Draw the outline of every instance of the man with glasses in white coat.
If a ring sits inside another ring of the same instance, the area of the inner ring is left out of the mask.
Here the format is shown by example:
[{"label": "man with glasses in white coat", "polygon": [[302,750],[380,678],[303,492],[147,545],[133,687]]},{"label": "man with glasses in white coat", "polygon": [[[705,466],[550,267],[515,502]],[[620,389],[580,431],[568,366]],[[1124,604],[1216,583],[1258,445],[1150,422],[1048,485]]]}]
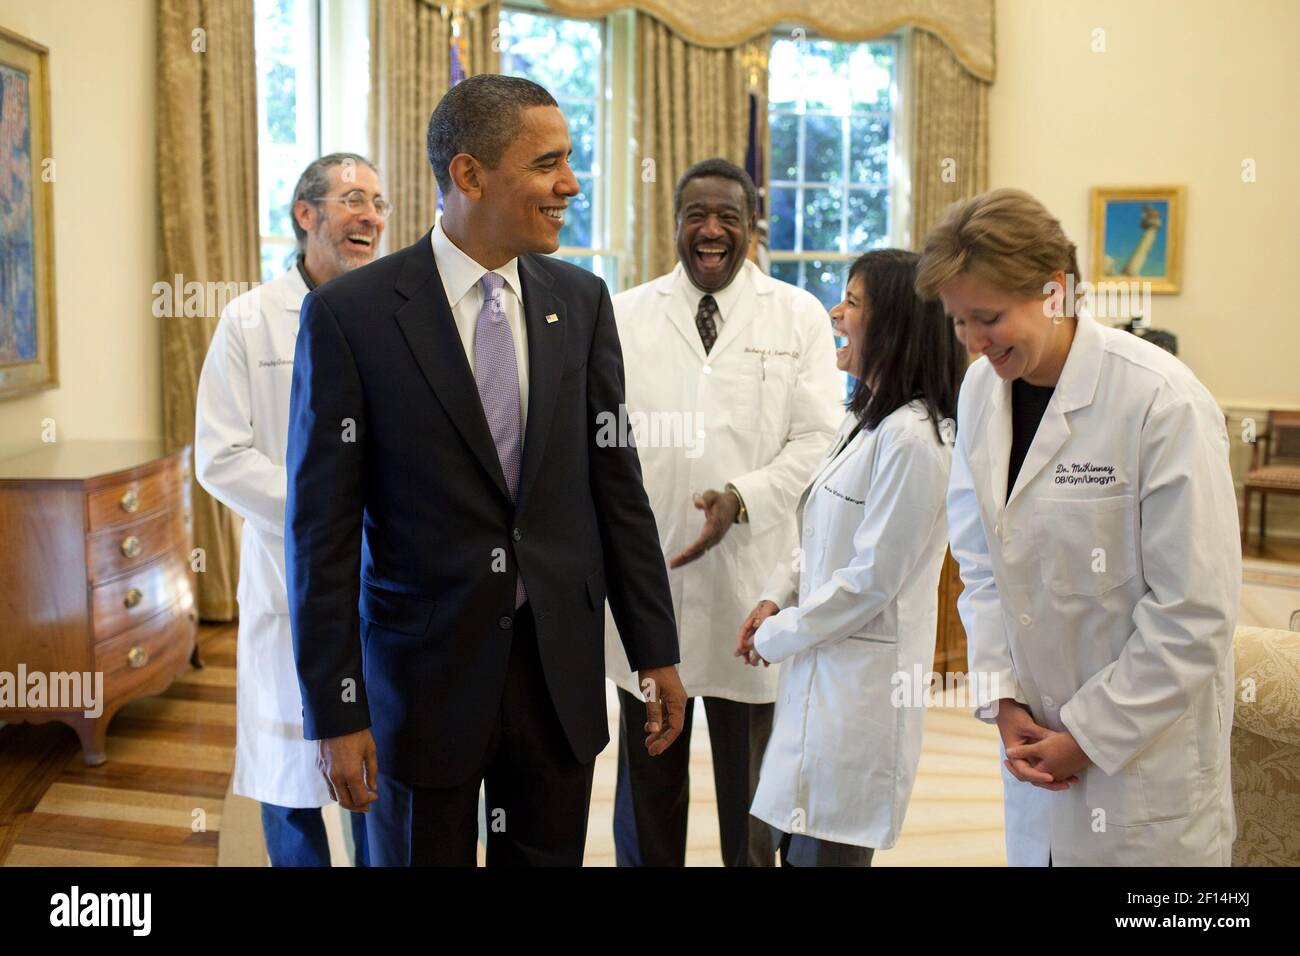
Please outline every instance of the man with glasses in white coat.
[{"label": "man with glasses in white coat", "polygon": [[[238,591],[240,615],[237,645],[237,736],[233,792],[259,801],[266,845],[272,866],[329,866],[330,854],[321,808],[333,802],[317,766],[317,743],[305,739],[301,697],[295,669],[286,590],[284,528],[289,400],[300,304],[309,290],[372,260],[391,207],[384,197],[377,171],[363,156],[335,152],[311,162],[296,184],[291,211],[298,249],[293,265],[281,276],[231,301],[221,316],[199,379],[195,437],[196,475],[206,490],[244,519]],[[350,813],[356,866],[368,865],[363,814]]]}]

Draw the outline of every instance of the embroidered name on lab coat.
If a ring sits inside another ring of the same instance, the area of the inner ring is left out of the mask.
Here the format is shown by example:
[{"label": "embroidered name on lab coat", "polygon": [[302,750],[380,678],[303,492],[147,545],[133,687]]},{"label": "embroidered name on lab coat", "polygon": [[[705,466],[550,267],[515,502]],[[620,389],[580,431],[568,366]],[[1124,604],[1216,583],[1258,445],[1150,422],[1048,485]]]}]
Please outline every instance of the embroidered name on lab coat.
[{"label": "embroidered name on lab coat", "polygon": [[790,350],[763,348],[750,346],[745,348],[745,353],[753,353],[765,356],[787,356],[797,360],[800,356],[799,350]]},{"label": "embroidered name on lab coat", "polygon": [[277,358],[272,360],[259,360],[258,366],[264,368],[278,367],[294,364],[292,359]]},{"label": "embroidered name on lab coat", "polygon": [[1066,462],[1057,464],[1053,482],[1058,485],[1097,485],[1104,486],[1116,483],[1115,465],[1086,462]]},{"label": "embroidered name on lab coat", "polygon": [[861,499],[857,499],[840,492],[824,484],[821,489],[834,496],[851,503],[862,506],[865,502]]}]

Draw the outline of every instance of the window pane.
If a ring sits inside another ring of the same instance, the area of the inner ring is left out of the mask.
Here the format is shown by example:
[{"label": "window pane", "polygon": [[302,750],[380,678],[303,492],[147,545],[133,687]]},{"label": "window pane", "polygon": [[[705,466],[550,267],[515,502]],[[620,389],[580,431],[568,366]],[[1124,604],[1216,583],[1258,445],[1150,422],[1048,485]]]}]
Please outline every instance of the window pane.
[{"label": "window pane", "polygon": [[790,108],[795,106],[801,101],[803,84],[801,73],[801,57],[797,43],[787,39],[777,39],[772,43],[769,56],[769,108]]},{"label": "window pane", "polygon": [[890,138],[890,123],[887,119],[870,117],[851,118],[850,151],[850,179],[851,183],[887,182]]},{"label": "window pane", "polygon": [[771,275],[780,280],[795,285],[800,285],[800,263],[796,260],[775,260],[771,261]]},{"label": "window pane", "polygon": [[[259,230],[263,240],[273,237],[292,241],[291,199],[294,187],[305,166],[319,154],[316,33],[314,15],[315,5],[301,0],[255,0],[255,61],[258,101],[258,180]],[[283,243],[264,243],[261,255],[263,281],[279,276],[292,254],[291,247]]]},{"label": "window pane", "polygon": [[526,77],[544,86],[555,98],[593,99],[598,95],[601,36],[600,24],[596,22],[533,14],[515,10],[502,10],[500,18],[501,60],[502,73]]},{"label": "window pane", "polygon": [[593,179],[589,173],[577,176],[582,193],[569,199],[564,222],[559,238],[561,246],[588,247],[593,246],[592,237],[593,226],[592,219],[592,201]]},{"label": "window pane", "polygon": [[571,167],[577,173],[588,173],[592,171],[595,158],[596,136],[596,108],[594,102],[582,102],[567,100],[560,100],[560,107],[567,121],[573,154],[570,160]]},{"label": "window pane", "polygon": [[[569,161],[581,189],[581,195],[570,198],[560,238],[561,246],[590,249],[604,244],[598,233],[596,211],[601,201],[601,119],[600,112],[603,29],[601,21],[580,20],[507,8],[500,13],[501,73],[528,78],[547,88],[556,98],[567,122],[573,153]],[[591,256],[579,256],[584,268],[601,267]]]},{"label": "window pane", "polygon": [[888,192],[884,189],[870,190],[852,190],[849,195],[849,252],[863,252],[870,248],[880,248],[888,245]]},{"label": "window pane", "polygon": [[841,301],[844,288],[844,276],[850,263],[836,260],[812,260],[805,263],[804,288],[815,296],[828,310]]},{"label": "window pane", "polygon": [[771,192],[771,210],[769,220],[769,248],[773,250],[793,251],[795,247],[796,205],[797,188],[792,187],[772,187]]},{"label": "window pane", "polygon": [[808,187],[804,189],[803,206],[803,227],[801,251],[828,251],[845,252],[841,225],[841,205],[843,201],[843,190],[837,186],[827,187]]},{"label": "window pane", "polygon": [[857,110],[872,110],[887,111],[892,109],[891,92],[896,65],[894,44],[889,43],[859,44],[850,57],[848,66],[849,86],[852,93],[852,109]]},{"label": "window pane", "polygon": [[803,180],[838,182],[842,179],[842,149],[843,145],[842,122],[839,117],[822,115],[805,117],[805,172]]},{"label": "window pane", "polygon": [[770,179],[775,180],[795,180],[799,179],[798,154],[798,116],[794,114],[775,114],[771,120],[769,137],[771,146],[771,162]]},{"label": "window pane", "polygon": [[[896,81],[897,42],[892,38],[872,43],[844,43],[819,39],[799,41],[775,36],[771,43],[769,65],[770,207],[772,274],[809,290],[829,308],[841,299],[849,255],[889,243],[890,161]],[[781,253],[835,254],[835,258],[782,260]]]}]

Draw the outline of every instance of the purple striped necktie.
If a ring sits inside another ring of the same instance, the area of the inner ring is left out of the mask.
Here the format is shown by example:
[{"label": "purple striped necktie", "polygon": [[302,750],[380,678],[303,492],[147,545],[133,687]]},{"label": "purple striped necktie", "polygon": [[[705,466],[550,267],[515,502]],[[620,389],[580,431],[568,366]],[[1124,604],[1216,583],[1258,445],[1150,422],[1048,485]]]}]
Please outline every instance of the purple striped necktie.
[{"label": "purple striped necktie", "polygon": [[[477,319],[475,335],[475,375],[478,392],[512,501],[517,499],[521,460],[521,414],[518,369],[511,329],[506,315],[503,298],[504,277],[494,272],[486,272],[478,283],[483,292],[483,302]],[[515,608],[521,607],[527,597],[521,572],[517,577]]]}]

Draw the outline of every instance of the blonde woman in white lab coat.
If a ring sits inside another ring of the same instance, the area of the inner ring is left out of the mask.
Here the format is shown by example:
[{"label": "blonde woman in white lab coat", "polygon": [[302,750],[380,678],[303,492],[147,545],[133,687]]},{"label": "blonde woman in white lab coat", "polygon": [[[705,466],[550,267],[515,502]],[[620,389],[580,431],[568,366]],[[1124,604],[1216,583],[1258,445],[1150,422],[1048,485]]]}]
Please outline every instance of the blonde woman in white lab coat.
[{"label": "blonde woman in white lab coat", "polygon": [[1232,639],[1240,585],[1238,522],[1223,415],[1208,392],[1180,360],[1126,332],[1101,326],[1065,294],[1067,273],[1079,278],[1074,246],[1044,206],[1021,191],[997,190],[956,205],[926,238],[917,280],[921,294],[940,297],[959,337],[976,359],[962,384],[948,512],[952,548],[966,586],[959,600],[972,670],[996,677],[1000,686],[989,701],[1003,742],[1008,861],[1013,865],[1228,865],[1235,830],[1229,776],[1229,740],[1233,711]]},{"label": "blonde woman in white lab coat", "polygon": [[845,299],[831,311],[833,329],[847,341],[836,353],[837,367],[859,379],[840,431],[801,497],[798,514],[801,547],[775,569],[761,600],[741,627],[736,654],[752,665],[781,662],[773,729],[750,814],[772,825],[784,866],[869,866],[874,849],[893,846],[902,825],[920,757],[923,707],[895,705],[896,675],[930,670],[934,653],[939,572],[946,544],[944,501],[951,459],[952,421],[964,359],[937,303],[924,304],[914,293],[916,254],[884,249],[863,255],[850,267]]}]

